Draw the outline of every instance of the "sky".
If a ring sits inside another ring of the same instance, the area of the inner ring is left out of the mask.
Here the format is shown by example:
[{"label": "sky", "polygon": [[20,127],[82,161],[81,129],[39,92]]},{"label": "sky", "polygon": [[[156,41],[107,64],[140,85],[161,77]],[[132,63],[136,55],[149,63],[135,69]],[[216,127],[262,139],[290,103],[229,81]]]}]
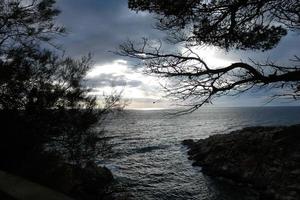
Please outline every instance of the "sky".
[{"label": "sky", "polygon": [[[164,92],[161,86],[164,80],[143,74],[143,70],[142,66],[137,66],[134,60],[114,54],[120,44],[128,39],[137,41],[144,37],[152,39],[162,39],[166,38],[166,33],[156,30],[154,27],[156,21],[153,15],[146,12],[135,12],[128,9],[126,0],[58,0],[57,7],[61,10],[61,14],[57,17],[57,22],[67,28],[67,36],[58,39],[58,43],[62,45],[66,51],[67,55],[77,58],[91,53],[93,57],[93,66],[86,76],[86,84],[93,89],[91,94],[100,96],[104,93],[108,94],[114,90],[123,91],[123,98],[130,100],[129,109],[155,109],[168,108],[174,104],[164,97]],[[201,48],[197,51],[205,60],[209,64],[218,66],[222,66],[230,64],[236,61],[245,60],[249,58],[263,61],[267,58],[271,59],[277,62],[285,62],[293,56],[299,54],[300,41],[297,33],[291,33],[284,37],[276,48],[261,54],[261,52],[225,52],[212,47]],[[267,91],[256,91],[249,92],[237,97],[222,97],[214,102],[214,106],[264,106],[268,100]],[[299,105],[299,102],[283,102],[279,100],[266,105]]]}]

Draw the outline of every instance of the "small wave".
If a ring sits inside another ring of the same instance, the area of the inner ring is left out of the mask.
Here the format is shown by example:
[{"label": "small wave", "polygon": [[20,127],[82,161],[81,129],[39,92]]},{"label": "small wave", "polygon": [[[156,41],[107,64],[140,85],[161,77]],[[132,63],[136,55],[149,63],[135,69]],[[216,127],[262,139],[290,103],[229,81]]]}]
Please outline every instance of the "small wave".
[{"label": "small wave", "polygon": [[134,141],[139,140],[137,141],[149,139],[145,137],[130,137],[128,138],[124,138],[121,140],[126,141]]},{"label": "small wave", "polygon": [[143,147],[139,149],[136,150],[136,153],[144,153],[151,152],[153,151],[167,148],[169,146],[162,145],[160,146],[151,146]]}]

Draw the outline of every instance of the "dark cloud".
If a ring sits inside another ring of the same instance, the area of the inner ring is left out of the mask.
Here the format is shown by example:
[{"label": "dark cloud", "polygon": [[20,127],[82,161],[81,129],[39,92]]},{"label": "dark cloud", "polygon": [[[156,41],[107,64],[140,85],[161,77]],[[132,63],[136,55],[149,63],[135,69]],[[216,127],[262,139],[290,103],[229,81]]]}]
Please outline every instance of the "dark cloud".
[{"label": "dark cloud", "polygon": [[[87,1],[81,0],[60,0],[57,5],[62,12],[58,18],[58,21],[67,28],[69,34],[65,37],[61,38],[58,42],[64,46],[70,56],[80,56],[85,55],[90,52],[93,54],[94,61],[98,64],[108,63],[120,58],[111,52],[116,50],[120,44],[129,38],[138,42],[143,37],[148,37],[153,39],[164,38],[166,34],[153,28],[156,21],[153,15],[146,13],[137,13],[128,9],[127,0],[114,0],[110,1],[102,0],[91,0]],[[299,33],[292,32],[285,36],[281,41],[277,47],[269,51],[263,53],[260,51],[223,51],[216,56],[234,60],[246,60],[250,58],[263,61],[268,58],[277,61],[285,61],[291,58],[295,55],[299,54],[299,45],[300,47]],[[174,47],[166,47],[169,49],[174,49]]]},{"label": "dark cloud", "polygon": [[68,32],[67,36],[63,38],[60,38],[58,42],[64,46],[70,56],[81,56],[91,52],[95,61],[97,64],[110,62],[118,57],[110,52],[116,50],[120,44],[129,38],[135,40],[147,36],[147,37],[156,38],[162,37],[163,33],[153,29],[153,24],[156,22],[150,14],[133,12],[128,9],[126,0],[115,0],[111,1],[97,0],[91,0],[87,1],[81,0],[60,0],[57,5],[62,12],[58,18],[59,23],[65,26]]},{"label": "dark cloud", "polygon": [[143,84],[141,81],[137,80],[131,80],[127,79],[124,75],[106,74],[101,74],[96,76],[85,80],[85,85],[89,87],[94,88],[110,87],[110,86],[114,87],[121,86],[134,87],[138,87],[142,85]]}]

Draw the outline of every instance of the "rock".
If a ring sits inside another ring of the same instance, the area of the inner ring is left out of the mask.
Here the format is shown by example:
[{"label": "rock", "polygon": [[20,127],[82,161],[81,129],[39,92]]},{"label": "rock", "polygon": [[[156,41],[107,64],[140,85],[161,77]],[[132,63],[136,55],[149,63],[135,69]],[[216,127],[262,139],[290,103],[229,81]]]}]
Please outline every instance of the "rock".
[{"label": "rock", "polygon": [[97,166],[95,163],[91,162],[84,167],[86,168],[77,169],[76,176],[78,176],[77,181],[78,182],[77,186],[73,188],[73,192],[75,197],[80,197],[80,199],[91,199],[91,200],[95,199],[100,199],[104,197],[105,197],[106,190],[107,190],[113,180],[113,176],[110,170],[105,167]]},{"label": "rock", "polygon": [[221,134],[212,136],[206,139],[202,139],[198,141],[188,140],[183,141],[183,144],[188,146],[189,150],[189,158],[195,161],[194,165],[198,165],[202,167],[202,171],[212,176],[219,176],[232,179],[237,182],[247,185],[251,185],[259,191],[262,199],[289,199],[293,200],[300,199],[300,193],[299,189],[300,181],[300,150],[300,124],[288,127],[255,127],[245,128],[241,130],[232,132],[228,134]]},{"label": "rock", "polygon": [[109,183],[113,180],[113,176],[110,170],[104,166],[104,167],[97,166],[96,164],[91,162],[92,163],[88,163],[84,169],[84,178],[89,180],[87,181],[91,182],[90,181],[94,182],[94,184],[101,186],[103,186]]},{"label": "rock", "polygon": [[186,139],[188,140],[184,140],[183,139],[182,144],[190,148],[193,148],[191,147],[195,144],[194,140],[190,139]]}]

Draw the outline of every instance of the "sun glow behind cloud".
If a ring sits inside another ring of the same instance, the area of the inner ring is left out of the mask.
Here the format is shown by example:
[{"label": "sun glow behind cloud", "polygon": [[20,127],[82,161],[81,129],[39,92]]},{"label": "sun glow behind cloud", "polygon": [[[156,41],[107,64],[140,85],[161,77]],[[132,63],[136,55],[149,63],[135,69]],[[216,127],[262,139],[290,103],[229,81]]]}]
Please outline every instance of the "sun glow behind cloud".
[{"label": "sun glow behind cloud", "polygon": [[[130,61],[122,59],[116,59],[110,63],[100,64],[94,66],[87,74],[86,79],[87,85],[93,89],[90,94],[95,95],[100,97],[104,94],[110,94],[113,92],[123,91],[123,99],[128,100],[130,103],[127,108],[128,109],[150,110],[174,108],[175,103],[163,97],[165,94],[160,84],[164,85],[166,80],[143,74],[143,66],[132,66]],[[191,50],[202,58],[210,68],[216,68],[225,67],[237,61],[232,58],[226,58],[226,52],[213,47],[195,47]],[[258,95],[253,98],[253,94],[247,96],[248,101],[243,100],[239,101],[233,97],[223,97],[214,101],[214,106],[245,106],[262,105],[266,102],[261,98],[264,95]]]},{"label": "sun glow behind cloud", "polygon": [[[218,68],[228,66],[234,62],[231,57],[230,59],[226,58],[226,52],[216,47],[206,46],[196,46],[191,48],[191,50],[196,54],[211,68]],[[182,51],[185,51],[183,48]]]},{"label": "sun glow behind cloud", "polygon": [[123,73],[127,71],[127,61],[123,60],[116,60],[111,63],[106,64],[102,65],[96,65],[87,73],[86,78],[88,79],[93,78],[101,74],[105,74],[103,73],[110,74],[117,74],[115,75],[121,74],[125,74]]},{"label": "sun glow behind cloud", "polygon": [[[121,59],[117,59],[110,63],[96,65],[87,73],[86,77],[87,85],[93,88],[92,92],[90,94],[101,97],[104,93],[109,94],[113,91],[123,91],[123,98],[130,101],[129,109],[156,109],[169,108],[173,103],[163,97],[165,94],[160,84],[165,84],[163,79],[143,74],[143,66],[131,66],[127,60]],[[204,47],[200,48],[193,48],[192,50],[200,56],[207,64],[213,68],[229,65],[233,62],[220,57],[220,52],[218,49],[210,47]]]},{"label": "sun glow behind cloud", "polygon": [[123,98],[130,101],[128,108],[131,109],[160,109],[168,107],[169,104],[163,99],[163,92],[158,80],[156,77],[148,76],[144,74],[142,68],[137,68],[129,65],[126,60],[116,60],[111,63],[100,65],[96,65],[87,73],[86,78],[86,84],[93,89],[89,94],[94,95],[101,97],[103,93],[108,94],[112,93],[112,91],[122,92]]}]

